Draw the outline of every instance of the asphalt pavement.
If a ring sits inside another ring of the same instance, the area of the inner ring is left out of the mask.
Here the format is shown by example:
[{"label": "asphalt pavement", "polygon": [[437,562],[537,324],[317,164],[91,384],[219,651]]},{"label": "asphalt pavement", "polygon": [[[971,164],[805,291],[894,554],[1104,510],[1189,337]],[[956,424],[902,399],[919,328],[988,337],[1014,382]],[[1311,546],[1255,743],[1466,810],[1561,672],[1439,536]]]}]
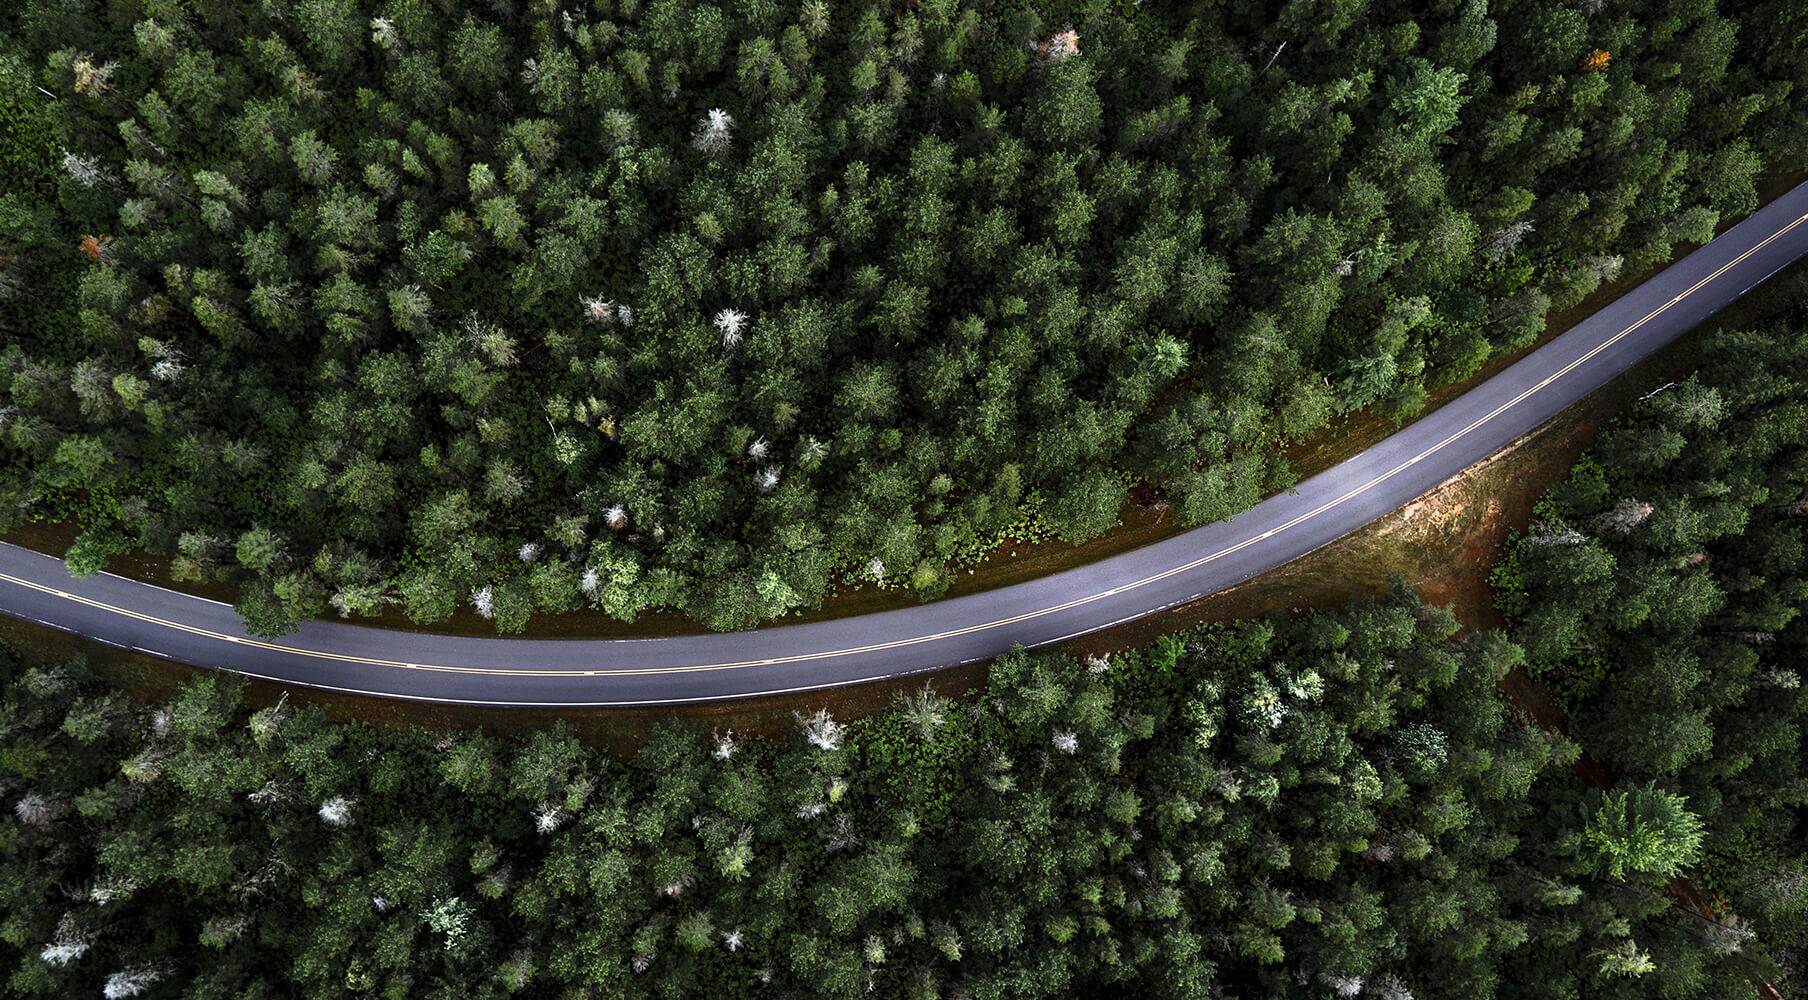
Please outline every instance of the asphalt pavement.
[{"label": "asphalt pavement", "polygon": [[1045,645],[1129,621],[1230,587],[1306,554],[1404,505],[1500,449],[1675,339],[1808,251],[1808,185],[1804,183],[1492,378],[1374,446],[1235,517],[1072,570],[986,592],[883,613],[750,631],[625,640],[546,640],[460,637],[375,628],[336,621],[312,621],[277,641],[252,638],[230,606],[108,574],[72,579],[59,559],[0,542],[0,612],[165,658],[289,684],[384,697],[478,705],[591,707],[674,704],[806,691],[922,672],[992,657],[1017,645]]}]

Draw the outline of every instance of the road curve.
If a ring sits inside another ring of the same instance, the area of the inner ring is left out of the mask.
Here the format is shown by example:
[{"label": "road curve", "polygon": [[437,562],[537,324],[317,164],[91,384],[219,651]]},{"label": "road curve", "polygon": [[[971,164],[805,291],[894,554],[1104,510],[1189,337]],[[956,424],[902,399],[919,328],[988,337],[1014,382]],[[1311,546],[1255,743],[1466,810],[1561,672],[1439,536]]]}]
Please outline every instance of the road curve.
[{"label": "road curve", "polygon": [[544,640],[456,637],[313,620],[275,642],[249,636],[231,606],[107,574],[72,579],[57,558],[0,542],[0,611],[111,644],[282,683],[383,697],[489,706],[592,707],[674,704],[790,693],[917,673],[994,656],[1018,644],[1035,647],[1108,627],[1219,591],[1291,561],[1403,505],[1501,448],[1654,352],[1808,251],[1808,185],[1804,183],[1494,377],[1376,445],[1237,516],[1087,566],[992,591],[879,614],[752,631],[627,640]]}]

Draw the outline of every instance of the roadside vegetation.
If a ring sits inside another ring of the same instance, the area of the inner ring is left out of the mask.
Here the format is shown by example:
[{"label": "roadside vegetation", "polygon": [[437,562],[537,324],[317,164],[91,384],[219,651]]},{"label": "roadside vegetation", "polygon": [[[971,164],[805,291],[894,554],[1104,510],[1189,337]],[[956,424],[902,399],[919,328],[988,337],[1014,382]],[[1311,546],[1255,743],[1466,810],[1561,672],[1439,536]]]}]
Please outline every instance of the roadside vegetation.
[{"label": "roadside vegetation", "polygon": [[[180,580],[229,585],[256,632],[398,606],[424,624],[473,606],[504,632],[582,604],[626,620],[658,608],[737,628],[816,605],[837,585],[878,584],[932,597],[1000,541],[1098,537],[1137,487],[1188,524],[1229,516],[1293,480],[1281,448],[1357,410],[1400,421],[1617,275],[1647,270],[1756,204],[1754,177],[1808,163],[1808,9],[1792,0],[1194,3],[589,0],[564,6],[413,0],[25,0],[0,9],[0,527],[34,518],[78,523],[69,566],[94,573],[125,552],[157,552]],[[252,709],[236,681],[210,675],[149,703],[98,682],[82,661],[0,643],[0,993],[48,997],[851,997],[1750,998],[1808,993],[1808,622],[1808,298],[1794,285],[1773,320],[1703,337],[1698,369],[1630,405],[1544,499],[1492,570],[1502,627],[1477,633],[1405,588],[1343,607],[1191,628],[1109,656],[1005,655],[978,691],[918,689],[862,720],[803,710],[782,739],[671,722],[627,756],[589,749],[561,726],[515,736],[335,722],[294,699]]]},{"label": "roadside vegetation", "polygon": [[1808,537],[1808,304],[1798,300],[1771,326],[1712,336],[1699,372],[1634,404],[1543,500],[1537,524],[1505,552],[1495,576],[1508,627],[1476,634],[1405,590],[1340,609],[1192,629],[1110,657],[1012,654],[995,663],[985,690],[955,701],[926,687],[867,720],[801,713],[788,740],[670,726],[626,760],[588,750],[559,728],[516,739],[333,723],[285,702],[247,713],[232,682],[205,678],[163,704],[137,704],[89,680],[80,661],[42,662],[8,649],[0,721],[0,953],[10,989],[23,995],[728,996],[780,994],[913,997],[1148,996],[1740,998],[1798,994],[1808,983],[1808,780],[1802,772]]},{"label": "roadside vegetation", "polygon": [[1808,749],[1801,740],[1808,707],[1802,668],[1808,657],[1808,488],[1808,296],[1798,281],[1787,318],[1764,330],[1718,332],[1705,342],[1703,368],[1634,404],[1538,505],[1536,526],[1514,544],[1493,575],[1498,601],[1526,652],[1528,676],[1548,691],[1591,758],[1624,783],[1659,784],[1685,796],[1704,824],[1698,884],[1720,901],[1737,901],[1743,934],[1760,934],[1782,954],[1808,957]]},{"label": "roadside vegetation", "polygon": [[937,596],[959,566],[1008,539],[1090,539],[1112,527],[1132,484],[1146,484],[1186,524],[1226,517],[1292,481],[1280,447],[1357,408],[1404,420],[1438,387],[1535,337],[1546,316],[1623,272],[1647,269],[1755,204],[1754,176],[1805,159],[1803,12],[1795,3],[1379,3],[1267,10],[1258,4],[772,3],[606,0],[561,7],[324,0],[282,5],[29,0],[0,11],[0,332],[0,517],[79,521],[70,566],[91,573],[126,550],[167,555],[177,579],[230,584],[252,629],[279,634],[307,615],[366,615],[396,604],[424,624],[471,606],[511,633],[535,615],[591,606],[620,618],[678,608],[715,627],[743,627],[819,603],[832,587],[863,582]]}]

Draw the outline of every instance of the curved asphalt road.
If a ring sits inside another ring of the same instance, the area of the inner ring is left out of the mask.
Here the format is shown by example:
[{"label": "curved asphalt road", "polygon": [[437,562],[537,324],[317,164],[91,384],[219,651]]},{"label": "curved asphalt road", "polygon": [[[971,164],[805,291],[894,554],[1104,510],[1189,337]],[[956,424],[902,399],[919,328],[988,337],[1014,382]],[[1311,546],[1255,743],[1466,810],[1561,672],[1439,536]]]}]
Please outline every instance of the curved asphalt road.
[{"label": "curved asphalt road", "polygon": [[230,606],[106,574],[73,580],[58,559],[0,543],[0,611],[113,644],[283,683],[386,697],[482,705],[587,707],[671,704],[795,692],[916,673],[994,656],[1017,644],[1042,645],[1104,628],[1216,592],[1299,557],[1401,506],[1501,448],[1661,347],[1808,251],[1808,184],[1803,184],[1485,383],[1353,458],[1238,516],[1091,565],[988,592],[875,615],[753,631],[632,640],[529,640],[442,636],[316,621],[275,642],[250,638]]}]

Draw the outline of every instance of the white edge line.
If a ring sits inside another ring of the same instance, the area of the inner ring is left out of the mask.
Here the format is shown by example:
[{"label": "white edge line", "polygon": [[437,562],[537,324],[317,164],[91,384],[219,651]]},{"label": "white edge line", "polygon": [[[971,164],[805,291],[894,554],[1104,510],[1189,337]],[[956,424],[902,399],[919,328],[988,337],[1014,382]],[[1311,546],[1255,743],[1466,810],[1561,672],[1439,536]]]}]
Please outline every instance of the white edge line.
[{"label": "white edge line", "polygon": [[229,603],[182,591],[176,590],[156,584],[102,570],[99,575],[110,577],[131,584],[148,588],[177,596],[184,599],[204,602],[225,608],[234,607]]},{"label": "white edge line", "polygon": [[[230,603],[166,587],[150,582],[102,570],[98,575],[112,578],[136,587],[147,588],[176,596],[188,600],[200,601],[226,608],[234,607]],[[0,546],[35,555],[59,564],[64,564],[64,560],[60,557],[24,546],[9,542],[0,542]]]},{"label": "white edge line", "polygon": [[695,697],[601,701],[516,701],[452,698],[369,690],[271,676],[227,666],[204,668],[274,683],[374,698],[455,705],[510,708],[585,709],[649,707],[722,701],[735,701],[816,691],[904,677],[945,669],[947,665],[936,665],[897,672],[809,685]]},{"label": "white edge line", "polygon": [[[753,698],[814,691],[834,687],[857,685],[883,679],[904,677],[917,673],[928,672],[945,668],[947,664],[939,664],[857,678],[843,679],[823,683],[740,693],[676,698],[667,698],[647,700],[625,700],[590,702],[503,701],[444,698],[430,696],[402,694],[391,692],[382,692],[281,678],[226,666],[219,666],[214,669],[279,684],[289,684],[362,696],[398,699],[425,702],[487,706],[535,707],[552,708],[598,708],[667,705]],[[1115,627],[1129,621],[1147,617],[1151,612],[1140,612],[1109,623],[1094,626],[1053,639],[1040,640],[1024,648],[1035,648],[1060,643],[1081,636]],[[202,601],[222,607],[232,607],[224,602],[178,591],[103,571],[103,574],[135,586],[147,587],[187,599]],[[1736,298],[1765,281],[1795,261],[1791,260],[1781,264],[1734,296]],[[1564,374],[1601,352],[1609,344],[1604,344],[1591,353],[1586,353],[1557,374]],[[1729,265],[1734,266],[1740,262],[1739,258],[1754,253],[1777,236],[1783,235],[1787,228],[1772,235],[1744,254],[1736,255]],[[133,645],[130,649],[171,660],[177,659],[166,652]],[[10,548],[16,548],[42,556],[53,561],[62,562],[57,557],[8,543],[1,543]],[[1691,292],[1714,279],[1723,276],[1724,272],[1710,274],[1690,287]],[[75,633],[75,629],[34,618],[38,623],[66,632]],[[1516,398],[1498,409],[1504,411],[1520,400]],[[625,642],[657,640],[662,637],[646,637],[638,640],[621,640]],[[970,663],[991,657],[974,657],[961,663]],[[1114,588],[1101,596],[1111,596],[1123,588]],[[1278,529],[1258,537],[1263,539],[1279,533]],[[1756,215],[1742,220],[1742,224],[1756,221]],[[1686,296],[1678,296],[1667,305],[1674,305]],[[1625,335],[1626,331],[1611,339],[1609,343]],[[114,646],[120,645],[107,640],[98,640]],[[1414,457],[1407,465],[1414,463],[1423,455]],[[1450,436],[1457,439],[1465,435],[1458,433]],[[1552,382],[1555,378],[1546,378],[1545,383]],[[573,676],[587,676],[574,672]],[[1473,430],[1473,425],[1463,430]],[[1362,525],[1358,525],[1351,531],[1359,529]],[[1498,412],[1489,415],[1498,416]],[[1065,610],[1057,607],[1056,611]],[[1396,468],[1395,472],[1403,470]]]}]

